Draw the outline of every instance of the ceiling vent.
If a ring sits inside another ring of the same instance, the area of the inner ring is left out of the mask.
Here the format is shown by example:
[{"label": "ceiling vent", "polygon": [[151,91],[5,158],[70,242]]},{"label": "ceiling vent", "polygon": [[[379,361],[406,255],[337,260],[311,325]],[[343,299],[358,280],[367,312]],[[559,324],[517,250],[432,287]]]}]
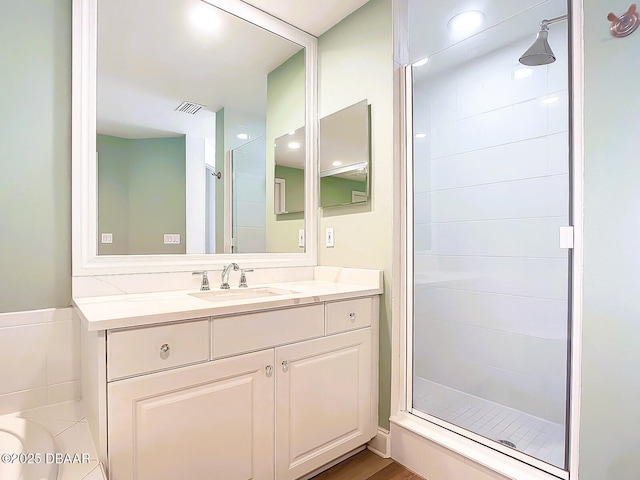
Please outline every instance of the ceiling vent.
[{"label": "ceiling vent", "polygon": [[193,115],[203,108],[206,108],[206,106],[191,102],[186,101],[181,104],[174,110],[181,112],[182,112]]}]

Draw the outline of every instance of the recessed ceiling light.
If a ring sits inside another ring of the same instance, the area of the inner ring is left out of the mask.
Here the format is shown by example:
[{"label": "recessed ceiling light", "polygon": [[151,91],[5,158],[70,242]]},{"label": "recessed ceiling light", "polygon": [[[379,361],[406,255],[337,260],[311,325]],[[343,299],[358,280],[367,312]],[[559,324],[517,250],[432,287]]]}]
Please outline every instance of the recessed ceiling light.
[{"label": "recessed ceiling light", "polygon": [[286,146],[291,149],[299,149],[301,145],[300,144],[299,142],[291,142]]},{"label": "recessed ceiling light", "polygon": [[418,133],[414,135],[416,139],[421,139],[426,138],[427,134],[425,133]]},{"label": "recessed ceiling light", "polygon": [[212,33],[218,30],[221,23],[217,8],[204,2],[200,2],[195,4],[190,13],[190,19],[193,26],[202,33]]},{"label": "recessed ceiling light", "polygon": [[426,65],[430,59],[427,57],[424,58],[417,61],[412,64],[413,67],[418,67]]},{"label": "recessed ceiling light", "polygon": [[342,162],[340,161],[335,161],[331,163],[333,164],[331,165],[338,167],[342,165]]},{"label": "recessed ceiling light", "polygon": [[288,135],[295,135],[296,131],[294,130],[292,130],[288,132]]},{"label": "recessed ceiling light", "polygon": [[241,134],[237,134],[237,138],[242,140],[246,140],[249,139],[249,134],[245,133],[239,133]]},{"label": "recessed ceiling light", "polygon": [[533,74],[533,70],[529,68],[522,68],[515,70],[513,73],[513,78],[516,79],[523,79],[528,77],[532,75]]},{"label": "recessed ceiling light", "polygon": [[543,104],[551,104],[556,103],[561,99],[557,96],[551,96],[544,98],[542,101]]},{"label": "recessed ceiling light", "polygon": [[448,23],[448,27],[454,32],[467,34],[475,31],[483,24],[485,17],[484,13],[474,10],[469,10],[455,15]]}]

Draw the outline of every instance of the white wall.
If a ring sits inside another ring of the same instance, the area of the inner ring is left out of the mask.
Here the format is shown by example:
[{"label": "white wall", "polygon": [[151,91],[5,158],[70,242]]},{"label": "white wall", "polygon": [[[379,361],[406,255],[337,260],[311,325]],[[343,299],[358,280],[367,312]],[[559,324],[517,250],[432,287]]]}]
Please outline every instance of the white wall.
[{"label": "white wall", "polygon": [[[565,413],[568,266],[567,251],[559,248],[559,227],[568,224],[568,153],[566,24],[557,24],[549,37],[555,51],[559,53],[557,63],[533,69],[531,77],[514,79],[513,72],[522,67],[517,60],[530,43],[530,37],[431,78],[425,76],[430,64],[415,69],[416,89],[414,100],[415,131],[428,134],[425,139],[415,139],[415,323],[415,375],[562,424]],[[557,103],[546,105],[541,100],[552,93],[560,98]]]},{"label": "white wall", "polygon": [[72,308],[59,308],[0,314],[0,415],[41,406],[80,398],[80,331],[79,318],[73,314]]}]

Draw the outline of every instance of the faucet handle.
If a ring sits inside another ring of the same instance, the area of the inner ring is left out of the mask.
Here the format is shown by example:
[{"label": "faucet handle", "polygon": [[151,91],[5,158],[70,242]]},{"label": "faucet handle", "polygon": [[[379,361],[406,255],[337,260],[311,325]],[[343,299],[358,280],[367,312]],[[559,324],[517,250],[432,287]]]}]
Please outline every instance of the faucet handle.
[{"label": "faucet handle", "polygon": [[252,272],[255,270],[251,269],[241,269],[241,274],[240,279],[239,288],[246,288],[248,287],[245,272]]},{"label": "faucet handle", "polygon": [[200,290],[203,291],[208,291],[210,290],[208,277],[208,272],[206,271],[196,271],[192,272],[192,275],[202,275],[202,280]]}]

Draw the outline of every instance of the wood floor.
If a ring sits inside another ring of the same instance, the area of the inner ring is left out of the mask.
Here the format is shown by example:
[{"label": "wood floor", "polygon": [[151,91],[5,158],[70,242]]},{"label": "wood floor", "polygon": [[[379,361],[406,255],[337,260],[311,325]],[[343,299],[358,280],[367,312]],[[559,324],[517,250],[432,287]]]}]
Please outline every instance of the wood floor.
[{"label": "wood floor", "polygon": [[413,473],[391,459],[384,459],[366,449],[365,450],[327,470],[319,475],[315,476],[312,480],[424,480],[423,478]]}]

